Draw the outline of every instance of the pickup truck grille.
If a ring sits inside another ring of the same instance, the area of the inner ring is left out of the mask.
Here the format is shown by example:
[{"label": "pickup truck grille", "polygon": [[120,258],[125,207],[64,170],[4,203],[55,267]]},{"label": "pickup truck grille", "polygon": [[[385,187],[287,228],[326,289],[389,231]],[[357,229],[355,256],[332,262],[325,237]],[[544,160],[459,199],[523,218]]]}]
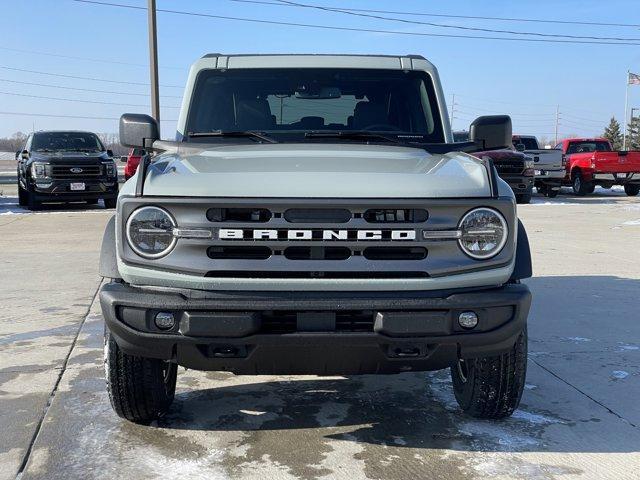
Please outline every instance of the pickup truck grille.
[{"label": "pickup truck grille", "polygon": [[523,173],[524,167],[524,162],[520,160],[502,160],[498,161],[495,161],[494,164],[499,175],[504,175],[502,174],[511,175],[518,175]]},{"label": "pickup truck grille", "polygon": [[92,177],[96,177],[102,175],[102,169],[101,165],[51,165],[51,176],[54,178],[69,178]]}]

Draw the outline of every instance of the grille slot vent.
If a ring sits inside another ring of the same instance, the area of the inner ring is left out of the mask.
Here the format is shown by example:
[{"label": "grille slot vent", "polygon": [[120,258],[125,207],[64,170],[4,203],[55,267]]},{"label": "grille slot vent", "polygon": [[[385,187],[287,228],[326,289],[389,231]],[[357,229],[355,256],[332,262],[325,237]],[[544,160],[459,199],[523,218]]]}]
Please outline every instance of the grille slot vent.
[{"label": "grille slot vent", "polygon": [[[336,312],[336,316],[335,331],[342,332],[372,332],[374,323],[374,312],[369,310],[363,311],[340,311]],[[269,311],[267,312],[262,312],[261,317],[262,322],[261,333],[268,334],[296,333],[297,329],[297,311]]]},{"label": "grille slot vent", "polygon": [[263,223],[269,221],[272,217],[272,213],[270,210],[262,208],[211,208],[207,210],[207,219],[212,222],[239,222],[252,223],[250,222]]},{"label": "grille slot vent", "polygon": [[421,260],[427,257],[427,250],[422,247],[368,247],[363,252],[363,256],[369,260]]},{"label": "grille slot vent", "polygon": [[321,247],[323,246],[313,247],[298,246],[296,247],[289,247],[284,250],[284,256],[290,260],[345,260],[351,256],[351,250],[346,247]]},{"label": "grille slot vent", "polygon": [[317,208],[313,209],[289,209],[284,212],[284,216],[285,220],[291,223],[325,223],[329,224],[338,223],[347,223],[352,217],[352,213],[346,209],[326,209]]},{"label": "grille slot vent", "polygon": [[272,255],[272,251],[269,247],[257,246],[217,246],[208,248],[207,253],[208,257],[214,259],[241,259],[262,260],[267,259]]},{"label": "grille slot vent", "polygon": [[370,209],[365,211],[363,217],[366,222],[373,223],[420,223],[425,222],[428,218],[428,212],[423,209]]}]

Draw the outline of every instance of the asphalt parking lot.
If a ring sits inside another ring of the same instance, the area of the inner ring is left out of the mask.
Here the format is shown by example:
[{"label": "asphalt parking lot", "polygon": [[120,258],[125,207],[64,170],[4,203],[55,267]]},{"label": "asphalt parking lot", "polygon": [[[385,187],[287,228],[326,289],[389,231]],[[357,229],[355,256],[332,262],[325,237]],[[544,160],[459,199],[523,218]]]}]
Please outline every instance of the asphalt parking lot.
[{"label": "asphalt parking lot", "polygon": [[114,212],[97,207],[67,206],[31,213],[18,207],[14,186],[0,185],[0,401],[0,479],[182,478],[236,478],[275,479],[312,478],[385,479],[549,478],[634,479],[640,470],[640,253],[640,198],[628,198],[622,193],[597,190],[595,195],[580,199],[564,195],[552,200],[536,197],[533,204],[519,207],[519,213],[528,230],[533,251],[535,277],[527,281],[535,295],[530,320],[528,379],[521,407],[511,419],[495,422],[474,420],[461,414],[453,398],[448,372],[352,377],[237,377],[226,374],[179,370],[177,397],[168,416],[147,428],[125,422],[112,413],[104,385],[102,359],[102,320],[96,294],[102,279],[98,275],[99,247],[105,223]]}]

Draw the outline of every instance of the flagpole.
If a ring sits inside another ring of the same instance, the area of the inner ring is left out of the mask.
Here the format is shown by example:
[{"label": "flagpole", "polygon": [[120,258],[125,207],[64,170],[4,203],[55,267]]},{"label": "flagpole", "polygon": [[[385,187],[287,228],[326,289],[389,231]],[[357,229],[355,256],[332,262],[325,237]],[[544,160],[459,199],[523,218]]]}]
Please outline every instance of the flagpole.
[{"label": "flagpole", "polygon": [[629,69],[627,72],[625,90],[625,108],[624,112],[623,133],[623,150],[626,150],[626,143],[627,123],[628,103],[629,81]]}]

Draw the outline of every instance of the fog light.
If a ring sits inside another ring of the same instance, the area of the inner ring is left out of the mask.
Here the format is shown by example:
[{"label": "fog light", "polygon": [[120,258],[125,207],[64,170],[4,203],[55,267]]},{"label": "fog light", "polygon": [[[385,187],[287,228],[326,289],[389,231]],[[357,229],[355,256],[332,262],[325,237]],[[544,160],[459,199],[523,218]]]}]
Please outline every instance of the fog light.
[{"label": "fog light", "polygon": [[164,330],[168,330],[174,327],[175,323],[174,315],[169,312],[158,312],[155,317],[155,325],[160,329]]},{"label": "fog light", "polygon": [[477,326],[478,322],[478,318],[476,313],[471,311],[461,312],[459,316],[458,322],[460,326],[466,329],[471,329]]}]

